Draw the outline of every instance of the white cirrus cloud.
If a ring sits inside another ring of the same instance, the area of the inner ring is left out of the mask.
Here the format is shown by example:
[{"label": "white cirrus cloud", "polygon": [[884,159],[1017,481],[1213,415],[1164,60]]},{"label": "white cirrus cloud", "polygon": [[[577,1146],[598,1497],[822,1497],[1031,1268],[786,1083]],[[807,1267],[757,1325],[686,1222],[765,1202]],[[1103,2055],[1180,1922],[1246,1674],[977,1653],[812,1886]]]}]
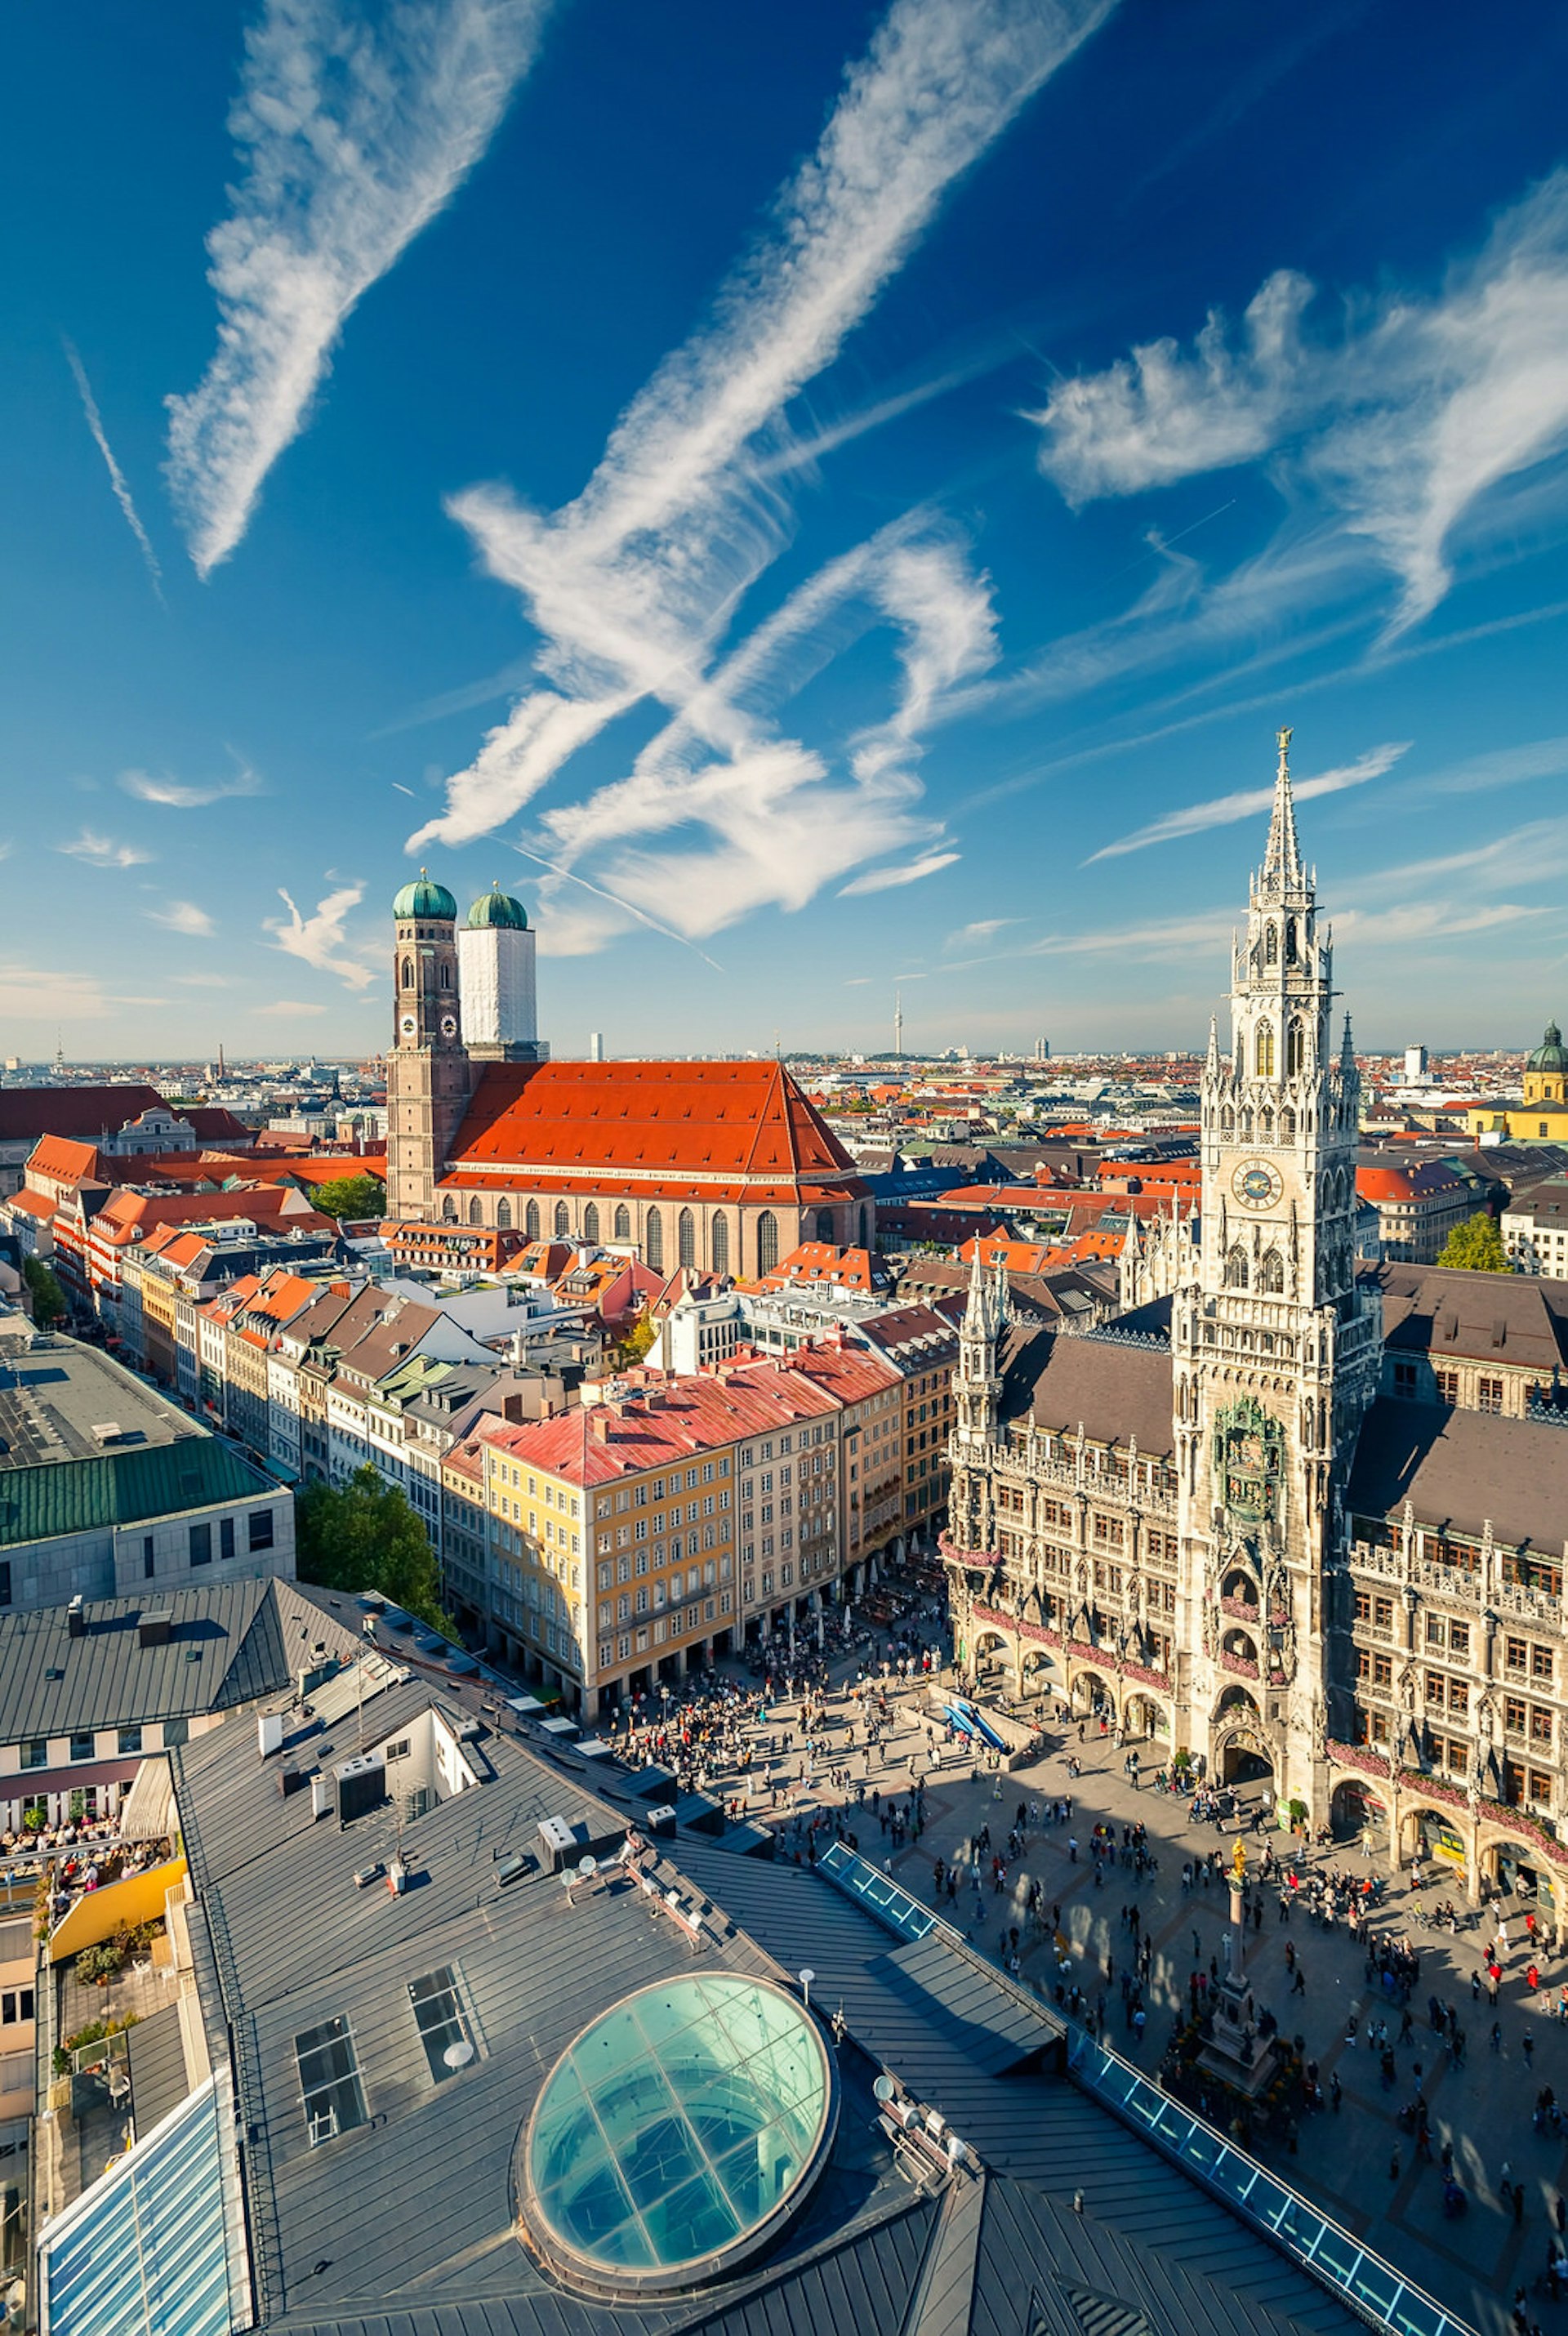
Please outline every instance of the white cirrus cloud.
[{"label": "white cirrus cloud", "polygon": [[[1271,808],[1274,791],[1271,784],[1191,804],[1171,812],[1090,854],[1085,866],[1264,813]],[[1297,803],[1362,785],[1382,776],[1409,750],[1410,741],[1388,743],[1368,752],[1353,763],[1293,782],[1293,793]]]},{"label": "white cirrus cloud", "polygon": [[[895,0],[863,59],[852,68],[818,145],[782,189],[768,231],[721,292],[709,321],[665,360],[622,415],[586,489],[565,510],[541,516],[495,487],[472,488],[451,502],[491,573],[517,589],[541,638],[540,680],[447,784],[445,809],[410,842],[463,845],[515,813],[591,739],[643,697],[660,701],[674,717],[624,778],[546,819],[548,837],[567,856],[608,852],[607,881],[629,901],[654,902],[687,933],[706,933],[766,902],[792,908],[854,866],[900,848],[930,847],[940,831],[918,813],[911,762],[958,676],[980,672],[997,653],[989,592],[950,533],[915,514],[822,570],[726,657],[718,652],[745,591],[786,540],[792,518],[771,459],[787,441],[784,409],[830,364],[927,229],[945,197],[1051,74],[1108,15],[1115,0]],[[892,715],[844,741],[851,782],[833,781],[825,755],[774,734],[768,710],[857,633],[881,623],[897,633],[902,670]],[[654,852],[628,849],[631,837],[707,829],[710,841]]]},{"label": "white cirrus cloud", "polygon": [[262,792],[262,780],[251,770],[243,764],[233,778],[198,784],[181,783],[166,774],[152,774],[138,769],[129,769],[120,774],[119,784],[122,790],[138,800],[163,807],[178,809],[203,808],[222,801],[250,796]]},{"label": "white cirrus cloud", "polygon": [[157,598],[163,601],[161,567],[122,468],[108,441],[101,414],[83,362],[73,345],[68,338],[63,343],[64,352],[80,397],[88,428],[105,466],[114,499],[138,546]]},{"label": "white cirrus cloud", "polygon": [[1454,541],[1496,489],[1562,454],[1568,444],[1568,170],[1559,170],[1497,220],[1485,244],[1432,294],[1391,291],[1347,305],[1338,328],[1310,336],[1305,323],[1314,287],[1294,270],[1277,270],[1255,296],[1235,336],[1213,312],[1188,348],[1167,337],[1138,346],[1104,370],[1059,384],[1038,415],[1041,468],[1072,502],[1136,492],[1270,454],[1283,462],[1298,491],[1322,502],[1344,551],[1361,541],[1398,581],[1399,599],[1389,630],[1401,631],[1431,612],[1450,588]]},{"label": "white cirrus cloud", "polygon": [[151,862],[155,855],[131,844],[120,842],[101,832],[84,827],[80,835],[55,847],[59,852],[102,869],[124,869]]},{"label": "white cirrus cloud", "polygon": [[839,897],[871,894],[904,886],[925,879],[957,862],[961,855],[954,850],[931,853],[907,863],[868,871],[840,888]]},{"label": "white cirrus cloud", "polygon": [[946,937],[942,944],[944,953],[954,949],[969,948],[1018,922],[1018,919],[988,919],[976,920],[956,930]]},{"label": "white cirrus cloud", "polygon": [[326,1007],[319,1002],[282,999],[251,1008],[251,1012],[258,1016],[296,1018],[318,1017],[326,1013]]},{"label": "white cirrus cloud", "polygon": [[447,203],[486,150],[535,51],[549,0],[385,0],[369,13],[339,0],[268,0],[247,39],[240,89],[229,122],[241,165],[229,214],[209,236],[209,276],[219,307],[219,347],[200,385],[188,395],[170,397],[168,476],[198,572],[206,577],[242,539],[268,470],[300,431],[346,320],[359,300]]},{"label": "white cirrus cloud", "polygon": [[382,970],[379,965],[370,963],[352,954],[345,931],[345,920],[365,897],[363,884],[345,884],[324,897],[308,917],[303,915],[289,892],[280,887],[278,895],[288,911],[287,919],[264,920],[264,930],[273,935],[278,948],[317,969],[335,976],[354,992],[366,989]]},{"label": "white cirrus cloud", "polygon": [[169,930],[193,938],[209,938],[216,932],[216,926],[211,915],[196,904],[187,900],[170,900],[160,909],[149,910],[145,913],[149,920]]}]

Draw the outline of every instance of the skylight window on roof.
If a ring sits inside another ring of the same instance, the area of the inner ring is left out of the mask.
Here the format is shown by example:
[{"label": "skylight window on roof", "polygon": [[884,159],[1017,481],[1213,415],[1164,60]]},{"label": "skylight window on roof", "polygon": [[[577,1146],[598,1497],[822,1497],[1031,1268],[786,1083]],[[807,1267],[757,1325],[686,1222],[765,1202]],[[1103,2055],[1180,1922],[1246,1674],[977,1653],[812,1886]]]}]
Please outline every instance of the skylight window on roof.
[{"label": "skylight window on roof", "polygon": [[457,1991],[457,1974],[454,1967],[444,1966],[409,1983],[409,1994],[422,2043],[433,2081],[439,2083],[472,2062],[476,2049],[469,2034]]},{"label": "skylight window on roof", "polygon": [[295,2043],[310,2147],[314,2147],[369,2121],[351,2031],[346,2020],[334,2018],[297,2036]]}]

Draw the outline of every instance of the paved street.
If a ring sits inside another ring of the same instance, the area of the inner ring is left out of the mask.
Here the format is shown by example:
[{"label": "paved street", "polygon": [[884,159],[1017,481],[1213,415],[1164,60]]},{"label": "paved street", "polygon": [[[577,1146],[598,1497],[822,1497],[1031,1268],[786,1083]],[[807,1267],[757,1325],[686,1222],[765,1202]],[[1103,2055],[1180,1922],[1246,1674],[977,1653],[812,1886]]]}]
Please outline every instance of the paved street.
[{"label": "paved street", "polygon": [[[1300,2036],[1327,2095],[1337,2076],[1342,2106],[1302,2119],[1297,2154],[1271,2141],[1259,2148],[1278,2173],[1488,2334],[1503,2328],[1516,2284],[1527,2287],[1531,2317],[1547,2331],[1568,2329],[1568,2302],[1551,2302],[1540,2279],[1568,2166],[1561,2133],[1535,2130],[1532,2114],[1544,2086],[1568,2102],[1568,2026],[1551,2013],[1563,1965],[1543,1956],[1541,1996],[1527,1997],[1521,1905],[1508,1904],[1513,1942],[1495,2012],[1472,1991],[1491,1921],[1454,1936],[1417,1926],[1416,1905],[1462,1897],[1445,1874],[1414,1901],[1406,1876],[1388,1887],[1370,1935],[1407,1935],[1421,1957],[1408,2041],[1399,2046],[1400,2009],[1366,1978],[1366,1952],[1341,1925],[1321,1930],[1300,1905],[1285,1923],[1268,1893],[1261,1932],[1249,1933],[1248,1967],[1260,2007],[1271,2007],[1286,2037]],[[1235,1831],[1189,1823],[1186,1801],[1129,1784],[1119,1752],[1091,1728],[1081,1748],[1075,1735],[1037,1767],[1002,1776],[973,1776],[968,1760],[930,1777],[923,1837],[895,1850],[870,1803],[847,1815],[862,1851],[930,1904],[935,1861],[959,1859],[986,1821],[999,1850],[1020,1801],[1074,1794],[1072,1824],[1032,1832],[1020,1867],[1010,1869],[1006,1899],[986,1888],[979,1912],[967,1883],[946,1913],[993,1954],[1031,1876],[1041,1882],[1047,1909],[1059,1903],[1074,1980],[1090,2000],[1105,1994],[1107,2042],[1154,2070],[1195,1967],[1207,1971],[1228,1924],[1228,1894],[1222,1887],[1181,1889],[1182,1864],[1221,1845],[1228,1864]],[[924,1772],[930,1750],[914,1688],[903,1700],[907,1717],[885,1747],[852,1755],[851,1779],[907,1802],[911,1758]],[[1124,2021],[1120,1981],[1133,1944],[1122,1911],[1135,1903],[1154,1947],[1147,2033],[1140,2049]],[[1142,1820],[1159,1866],[1152,1876],[1115,1866],[1097,1888],[1086,1845],[1096,1820],[1117,1826]],[[785,1779],[782,1806],[753,1806],[793,1844],[794,1818],[842,1807],[842,1793],[801,1783],[798,1734],[789,1757],[774,1760],[773,1777]],[[1434,2163],[1421,2164],[1396,2117],[1421,2091],[1430,2107]],[[1057,1952],[1048,1937],[1024,1949],[1023,1976],[1050,1997],[1057,1981]],[[1437,2155],[1447,2139],[1469,2204],[1462,2218],[1445,2219]],[[1456,2007],[1465,2037],[1457,2066],[1429,2023],[1430,1995]],[[1398,2073],[1386,2091],[1367,2029],[1387,2018]],[[1305,1854],[1304,1866],[1366,1870],[1354,1844]],[[1284,1837],[1247,1834],[1249,1861],[1254,1874],[1265,1840],[1281,1853]],[[1305,1990],[1289,1995],[1288,1945],[1298,1957]],[[1505,2177],[1521,2185],[1522,2213],[1500,2199]],[[1083,1762],[1076,1785],[1066,1773],[1069,1753]],[[775,1736],[791,1723],[786,1711],[762,1732]],[[1494,2017],[1502,2029],[1499,2051],[1489,2041]]]}]

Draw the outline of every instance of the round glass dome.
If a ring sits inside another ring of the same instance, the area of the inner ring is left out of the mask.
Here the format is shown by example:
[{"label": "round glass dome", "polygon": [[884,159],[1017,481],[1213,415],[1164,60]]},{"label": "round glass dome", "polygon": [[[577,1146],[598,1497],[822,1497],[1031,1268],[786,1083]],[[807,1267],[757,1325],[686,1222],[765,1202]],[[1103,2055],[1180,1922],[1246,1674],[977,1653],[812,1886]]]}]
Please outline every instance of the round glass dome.
[{"label": "round glass dome", "polygon": [[733,1974],[676,1978],[638,1990],[589,2025],[565,2051],[547,2078],[523,2135],[519,2185],[525,2234],[541,2258],[566,2279],[613,2294],[689,2287],[713,2278],[762,2246],[801,2202],[832,2145],[837,2113],[836,2077],[831,2058],[809,2014],[774,1985]]}]

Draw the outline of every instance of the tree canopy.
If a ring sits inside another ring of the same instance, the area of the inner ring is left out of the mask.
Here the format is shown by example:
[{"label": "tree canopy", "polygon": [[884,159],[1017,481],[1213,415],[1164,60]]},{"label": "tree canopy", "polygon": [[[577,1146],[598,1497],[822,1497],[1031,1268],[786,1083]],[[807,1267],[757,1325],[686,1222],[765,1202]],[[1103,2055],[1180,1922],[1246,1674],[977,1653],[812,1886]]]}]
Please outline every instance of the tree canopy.
[{"label": "tree canopy", "polygon": [[315,1187],[310,1197],[317,1210],[339,1220],[382,1219],[385,1213],[385,1190],[380,1181],[372,1175],[362,1173],[331,1181]]},{"label": "tree canopy", "polygon": [[1505,1251],[1499,1226],[1493,1215],[1482,1211],[1454,1228],[1437,1261],[1439,1265],[1485,1272],[1505,1273],[1514,1270]]},{"label": "tree canopy", "polygon": [[67,1309],[66,1300],[59,1280],[51,1268],[40,1259],[29,1257],[24,1262],[24,1278],[32,1295],[34,1319],[40,1329],[50,1329],[65,1316]]},{"label": "tree canopy", "polygon": [[455,1637],[453,1624],[441,1607],[439,1577],[434,1553],[417,1514],[400,1490],[387,1484],[368,1463],[341,1486],[313,1481],[298,1494],[297,1507],[297,1550],[300,1577],[325,1587],[353,1592],[374,1590],[435,1630]]}]

